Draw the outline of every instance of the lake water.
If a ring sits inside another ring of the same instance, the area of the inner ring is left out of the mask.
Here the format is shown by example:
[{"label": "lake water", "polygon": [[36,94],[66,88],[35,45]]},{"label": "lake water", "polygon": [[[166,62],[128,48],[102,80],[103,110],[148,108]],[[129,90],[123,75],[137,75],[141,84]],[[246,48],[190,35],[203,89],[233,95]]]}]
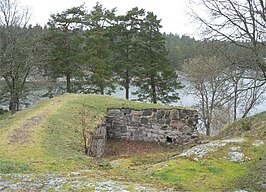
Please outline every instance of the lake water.
[{"label": "lake water", "polygon": [[[31,106],[38,102],[40,100],[45,99],[49,99],[49,96],[45,94],[47,94],[48,90],[47,86],[43,85],[41,86],[32,86],[32,87],[27,97],[22,100],[21,105],[22,103],[22,108],[26,108]],[[181,106],[193,108],[198,102],[196,97],[192,94],[188,93],[187,89],[185,87],[184,89],[180,89],[179,92],[180,99],[178,102],[172,103],[169,105],[176,106]],[[264,102],[254,108],[251,112],[251,114],[253,114],[264,111],[266,110],[266,102]],[[122,88],[118,87],[115,92],[115,93],[110,94],[113,96],[119,98],[125,98],[125,92]],[[57,87],[55,86],[53,90],[55,92],[58,94],[62,93],[62,90],[61,90],[64,86],[64,84],[60,83]],[[8,102],[3,102],[1,103],[0,104],[0,108],[8,109]],[[136,95],[130,94],[130,99],[132,100],[136,100],[138,99]],[[136,88],[132,86],[130,91],[133,92],[137,89]],[[3,85],[3,82],[0,81],[0,89]],[[187,81],[185,85],[188,85]],[[266,98],[266,93],[264,95]]]}]

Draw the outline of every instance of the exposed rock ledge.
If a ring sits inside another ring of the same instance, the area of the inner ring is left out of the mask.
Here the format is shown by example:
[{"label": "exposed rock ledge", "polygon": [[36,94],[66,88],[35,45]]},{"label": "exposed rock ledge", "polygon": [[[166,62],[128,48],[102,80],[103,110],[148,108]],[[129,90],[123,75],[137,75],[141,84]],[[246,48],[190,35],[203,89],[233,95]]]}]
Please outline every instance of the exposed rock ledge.
[{"label": "exposed rock ledge", "polygon": [[[208,153],[212,153],[218,150],[219,148],[224,147],[229,144],[235,144],[244,142],[246,140],[243,138],[231,138],[233,139],[218,140],[212,141],[208,143],[195,146],[185,151],[179,155],[173,158],[180,157],[190,157],[190,156],[194,157],[194,160],[196,161],[200,160],[197,158],[201,158],[206,157]],[[247,156],[245,156],[245,154],[241,152],[241,147],[239,146],[234,146],[229,149],[227,158],[231,161],[236,163],[240,163],[251,160],[251,158]],[[257,140],[251,144],[254,146],[257,147],[264,145],[264,142],[260,140]]]}]

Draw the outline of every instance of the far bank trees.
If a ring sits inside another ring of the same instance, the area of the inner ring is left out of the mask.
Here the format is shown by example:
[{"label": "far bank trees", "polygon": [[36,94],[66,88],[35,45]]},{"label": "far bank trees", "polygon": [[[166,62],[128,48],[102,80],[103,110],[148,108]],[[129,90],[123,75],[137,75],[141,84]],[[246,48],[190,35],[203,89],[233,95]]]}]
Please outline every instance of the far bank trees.
[{"label": "far bank trees", "polygon": [[[191,16],[201,25],[201,34],[206,42],[210,42],[215,41],[220,44],[216,53],[211,56],[199,55],[204,56],[205,60],[214,56],[219,59],[222,67],[221,72],[222,81],[227,83],[223,84],[222,93],[218,99],[220,102],[219,113],[220,117],[222,113],[221,106],[227,113],[228,120],[225,123],[241,118],[246,117],[263,98],[262,97],[265,92],[266,76],[265,47],[265,31],[266,19],[265,15],[266,6],[265,1],[257,0],[245,0],[241,1],[231,0],[189,0],[191,7],[190,12]],[[210,124],[217,124],[214,120],[214,115],[211,116],[213,120]],[[199,57],[191,60],[198,62]],[[199,111],[203,113],[204,111]],[[201,116],[205,118],[206,116]]]}]

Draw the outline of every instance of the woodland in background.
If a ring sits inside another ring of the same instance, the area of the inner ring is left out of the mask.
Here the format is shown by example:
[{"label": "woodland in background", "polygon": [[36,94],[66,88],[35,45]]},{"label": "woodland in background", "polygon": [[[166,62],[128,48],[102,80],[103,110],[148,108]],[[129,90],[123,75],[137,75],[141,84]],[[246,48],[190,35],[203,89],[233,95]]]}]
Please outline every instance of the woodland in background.
[{"label": "woodland in background", "polygon": [[[250,45],[250,41],[237,40],[233,42],[226,39],[207,38],[202,40],[196,40],[188,36],[182,35],[161,33],[161,26],[160,21],[154,13],[136,7],[130,10],[124,15],[117,15],[116,9],[108,10],[98,3],[89,12],[84,5],[68,9],[60,13],[52,14],[47,25],[43,27],[38,25],[34,26],[29,24],[29,9],[20,6],[16,1],[2,0],[0,4],[1,15],[0,20],[0,76],[4,81],[5,85],[1,90],[1,101],[9,100],[11,113],[15,113],[20,107],[20,102],[31,93],[25,82],[30,81],[36,83],[44,81],[55,81],[59,78],[63,78],[66,85],[65,92],[74,92],[108,94],[114,92],[117,87],[123,87],[125,91],[125,97],[129,100],[130,86],[138,88],[133,94],[138,96],[139,100],[155,103],[173,103],[179,99],[179,89],[185,87],[198,98],[197,108],[205,131],[207,135],[214,134],[215,130],[236,119],[247,116],[253,108],[263,100],[262,96],[265,91],[265,80],[264,71],[254,65],[254,50],[246,49]],[[256,57],[264,61],[265,47],[260,47],[260,53]],[[182,77],[184,84],[179,83]]]},{"label": "woodland in background", "polygon": [[34,26],[28,24],[28,10],[21,8],[18,10],[17,2],[3,1],[1,11],[4,15],[10,15],[10,19],[1,18],[1,77],[5,80],[5,85],[2,91],[2,99],[8,99],[10,103],[10,109],[13,114],[19,109],[21,100],[28,92],[26,85],[26,81],[47,80],[55,80],[60,77],[66,79],[66,92],[75,92],[82,89],[82,93],[92,93],[109,94],[115,91],[116,86],[122,86],[126,92],[126,99],[129,99],[130,85],[138,87],[134,94],[138,95],[139,100],[149,101],[155,103],[159,102],[166,103],[172,102],[179,99],[178,94],[178,89],[182,87],[177,79],[178,77],[175,68],[168,60],[168,54],[165,45],[165,35],[160,32],[161,27],[160,22],[154,14],[143,9],[134,8],[126,13],[126,15],[116,15],[116,9],[108,10],[101,5],[97,3],[93,9],[88,13],[84,6],[74,7],[66,10],[61,13],[53,14],[48,23],[44,28],[38,25]]}]

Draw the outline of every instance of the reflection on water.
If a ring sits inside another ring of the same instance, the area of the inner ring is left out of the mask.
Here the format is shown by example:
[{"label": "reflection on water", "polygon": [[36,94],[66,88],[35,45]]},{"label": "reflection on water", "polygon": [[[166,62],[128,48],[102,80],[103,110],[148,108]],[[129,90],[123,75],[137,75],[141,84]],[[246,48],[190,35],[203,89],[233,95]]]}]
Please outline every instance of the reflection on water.
[{"label": "reflection on water", "polygon": [[[176,102],[172,103],[169,104],[172,106],[180,106],[189,107],[193,107],[193,105],[196,105],[197,101],[197,100],[193,95],[188,93],[186,90],[187,89],[180,89],[179,92],[180,100]],[[113,96],[119,98],[125,98],[125,91],[122,87],[118,87],[115,92],[116,93],[110,94]],[[137,96],[130,93],[130,99],[133,100],[138,100],[138,98]],[[138,89],[136,87],[132,86],[130,88],[130,92],[134,92]]]},{"label": "reflection on water", "polygon": [[[47,83],[42,83],[42,85],[39,84],[34,86],[32,84],[28,84],[28,87],[30,87],[30,91],[28,93],[26,97],[21,100],[21,108],[27,108],[33,105],[39,101],[40,100],[47,99],[51,98],[51,95],[55,95],[62,94],[65,87],[63,83],[61,82],[62,83],[57,83],[57,85],[53,84],[53,86],[48,86]],[[179,92],[180,100],[177,102],[169,104],[172,106],[177,106],[192,107],[196,105],[197,103],[197,98],[192,94],[188,93],[187,89],[180,89]],[[117,87],[114,94],[113,92],[111,95],[118,98],[125,98],[125,91],[122,87]],[[262,102],[262,103],[254,108],[251,112],[251,114],[254,114],[260,112],[265,111],[266,107],[266,102]],[[130,100],[138,100],[137,96],[132,94],[131,92],[132,92],[136,91],[136,87],[132,86],[131,85],[130,91]],[[8,101],[4,102],[5,101],[1,101],[0,106],[0,108],[8,109]],[[3,82],[0,81],[0,90],[3,86]],[[188,84],[186,81],[186,86],[188,89]],[[266,92],[265,95],[266,97]]]}]

